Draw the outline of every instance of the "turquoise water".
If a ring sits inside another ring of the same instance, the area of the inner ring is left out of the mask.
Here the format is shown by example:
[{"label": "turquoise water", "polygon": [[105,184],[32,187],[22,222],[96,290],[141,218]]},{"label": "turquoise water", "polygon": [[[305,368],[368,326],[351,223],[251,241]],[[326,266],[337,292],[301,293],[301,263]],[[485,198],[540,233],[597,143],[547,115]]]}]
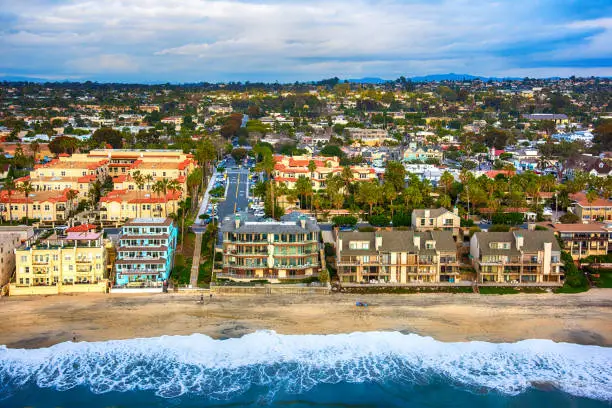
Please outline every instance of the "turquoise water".
[{"label": "turquoise water", "polygon": [[354,407],[446,407],[612,407],[612,349],[608,348],[532,340],[506,344],[480,342],[444,343],[431,338],[393,332],[374,332],[333,335],[287,336],[265,331],[235,339],[215,340],[203,335],[178,336],[89,343],[63,343],[46,349],[24,350],[0,348],[0,407],[175,407],[231,406]]}]

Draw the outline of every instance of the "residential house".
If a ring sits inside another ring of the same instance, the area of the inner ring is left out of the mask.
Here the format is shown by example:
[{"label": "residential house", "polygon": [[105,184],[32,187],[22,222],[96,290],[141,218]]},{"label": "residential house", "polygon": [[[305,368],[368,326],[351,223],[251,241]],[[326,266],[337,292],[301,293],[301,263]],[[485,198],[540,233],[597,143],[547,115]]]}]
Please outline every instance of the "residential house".
[{"label": "residential house", "polygon": [[136,287],[146,286],[151,287],[159,287],[168,279],[174,265],[174,258],[177,242],[178,230],[171,218],[135,218],[125,223],[122,227],[117,248],[117,257],[115,261],[115,276],[116,284],[121,286]]},{"label": "residential house", "polygon": [[402,152],[402,157],[405,162],[410,162],[419,161],[424,162],[428,160],[436,160],[441,163],[443,159],[443,151],[438,148],[430,146],[417,146],[416,143],[410,143],[408,147]]},{"label": "residential house", "polygon": [[383,282],[396,283],[427,284],[445,282],[454,283],[460,281],[460,276],[457,247],[450,231],[418,231],[381,230],[372,232],[338,232],[336,246],[336,263],[339,278],[341,282],[350,283],[378,283]]},{"label": "residential house", "polygon": [[554,285],[563,285],[563,275],[561,259],[561,249],[553,232],[549,230],[545,231],[518,230],[509,232],[478,232],[473,235],[470,242],[470,257],[477,274],[478,284],[510,284],[518,286],[531,284]]},{"label": "residential house", "polygon": [[590,256],[607,255],[611,248],[612,238],[612,228],[608,225],[597,223],[592,223],[588,224],[552,224],[553,230],[555,234],[560,240],[562,249],[570,253],[573,259],[576,260]]},{"label": "residential house", "polygon": [[285,279],[302,279],[317,276],[321,268],[320,229],[315,219],[297,213],[293,213],[282,217],[280,221],[255,219],[250,219],[248,214],[243,213],[223,219],[220,229],[223,237],[223,271],[217,274],[217,278],[225,278],[233,280],[244,280],[263,279],[275,282]]},{"label": "residential house", "polygon": [[607,221],[612,221],[612,200],[597,197],[592,203],[588,201],[584,192],[574,194],[570,194],[570,198],[573,202],[572,208],[571,206],[569,210],[579,217],[581,221],[586,223],[598,220]]},{"label": "residential house", "polygon": [[458,236],[461,220],[458,214],[458,210],[456,206],[452,212],[445,208],[429,209],[414,209],[411,216],[412,227],[417,231],[425,231],[436,230],[451,231],[454,237]]}]

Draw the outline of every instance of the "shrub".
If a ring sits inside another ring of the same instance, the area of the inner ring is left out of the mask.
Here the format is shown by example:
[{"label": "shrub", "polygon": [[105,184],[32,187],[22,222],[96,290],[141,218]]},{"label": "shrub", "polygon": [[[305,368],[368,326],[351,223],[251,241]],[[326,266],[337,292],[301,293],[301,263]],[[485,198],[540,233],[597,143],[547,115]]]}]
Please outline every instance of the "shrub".
[{"label": "shrub", "polygon": [[369,223],[372,225],[381,227],[384,226],[388,226],[390,222],[390,221],[389,217],[384,214],[379,214],[381,215],[374,215],[370,217],[369,218]]},{"label": "shrub", "polygon": [[523,214],[519,213],[497,213],[492,216],[492,223],[494,224],[515,225],[519,225],[524,222],[524,218]]},{"label": "shrub", "polygon": [[411,224],[411,213],[398,212],[393,215],[392,221],[394,227],[406,226],[410,226]]},{"label": "shrub", "polygon": [[507,232],[510,230],[510,226],[509,225],[505,225],[497,224],[496,225],[492,225],[488,230],[490,232]]},{"label": "shrub", "polygon": [[559,218],[559,221],[562,223],[570,223],[568,224],[578,223],[580,222],[580,218],[576,215],[572,213],[568,212]]},{"label": "shrub", "polygon": [[336,226],[355,226],[357,223],[357,218],[353,216],[334,216],[332,219],[332,223]]}]

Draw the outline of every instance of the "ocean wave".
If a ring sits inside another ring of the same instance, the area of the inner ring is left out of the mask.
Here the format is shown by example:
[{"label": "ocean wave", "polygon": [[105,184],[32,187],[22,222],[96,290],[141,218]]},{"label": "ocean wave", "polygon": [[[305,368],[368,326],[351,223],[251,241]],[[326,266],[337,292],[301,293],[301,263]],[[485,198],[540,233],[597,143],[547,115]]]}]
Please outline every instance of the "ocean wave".
[{"label": "ocean wave", "polygon": [[102,342],[62,343],[48,348],[31,350],[0,348],[0,395],[9,396],[27,384],[66,390],[82,386],[97,394],[113,391],[149,390],[162,397],[170,398],[188,394],[202,395],[212,399],[227,399],[247,391],[253,386],[262,386],[291,393],[304,393],[319,384],[371,382],[380,383],[394,382],[406,386],[442,381],[476,392],[491,391],[514,396],[534,386],[546,385],[576,396],[612,402],[612,349],[594,346],[585,346],[541,340],[531,340],[501,344],[483,342],[445,343],[426,337],[395,332],[370,332],[334,335],[280,335],[271,331],[260,331],[240,338],[216,340],[201,334]]}]

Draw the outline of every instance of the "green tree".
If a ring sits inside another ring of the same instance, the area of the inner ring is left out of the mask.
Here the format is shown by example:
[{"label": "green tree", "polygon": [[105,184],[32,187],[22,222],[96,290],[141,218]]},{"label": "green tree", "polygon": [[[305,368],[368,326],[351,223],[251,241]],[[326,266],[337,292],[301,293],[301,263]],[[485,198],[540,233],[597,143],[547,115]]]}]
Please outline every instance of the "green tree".
[{"label": "green tree", "polygon": [[396,161],[388,161],[386,165],[384,177],[385,183],[391,184],[394,188],[396,192],[402,191],[404,187],[405,182],[404,181],[406,174],[404,166],[400,163]]},{"label": "green tree", "polygon": [[115,149],[121,148],[123,141],[122,134],[117,130],[111,128],[105,127],[101,127],[94,132],[90,140],[98,146],[103,146],[109,144]]},{"label": "green tree", "polygon": [[357,197],[357,201],[361,203],[369,205],[369,214],[372,215],[372,211],[373,205],[377,204],[381,199],[381,189],[377,181],[371,181],[369,182],[364,182],[360,183],[358,190]]},{"label": "green tree", "polygon": [[23,194],[26,201],[26,225],[28,225],[29,219],[29,197],[34,188],[29,180],[26,180],[19,186],[18,190]]},{"label": "green tree", "polygon": [[15,183],[13,179],[9,177],[4,183],[4,188],[7,192],[9,211],[9,219],[11,223],[13,219],[12,214],[12,196],[16,189],[16,187]]}]

